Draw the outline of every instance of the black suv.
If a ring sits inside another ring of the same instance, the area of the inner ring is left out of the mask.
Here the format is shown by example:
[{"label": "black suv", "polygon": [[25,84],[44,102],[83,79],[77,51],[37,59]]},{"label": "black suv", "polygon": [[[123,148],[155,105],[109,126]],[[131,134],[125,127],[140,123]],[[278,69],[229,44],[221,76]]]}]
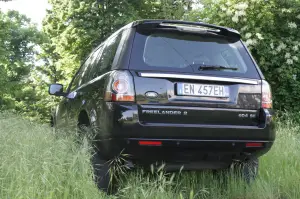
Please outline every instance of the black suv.
[{"label": "black suv", "polygon": [[[241,40],[240,35],[236,30],[200,22],[194,22],[163,20],[143,20],[133,22],[118,30],[95,49],[87,58],[76,74],[65,93],[61,84],[54,84],[50,86],[49,93],[63,98],[56,110],[52,122],[56,128],[87,126],[96,133],[95,142],[98,150],[95,156],[95,163],[104,163],[122,153],[129,154],[127,161],[133,165],[146,166],[159,162],[164,162],[166,170],[178,170],[182,167],[187,170],[228,168],[234,163],[238,162],[247,178],[253,177],[257,174],[258,158],[269,150],[274,142],[275,136],[272,119],[272,101],[270,87],[253,58]],[[109,180],[105,176],[109,169],[109,164],[104,164],[95,170],[99,187],[105,189]]]}]

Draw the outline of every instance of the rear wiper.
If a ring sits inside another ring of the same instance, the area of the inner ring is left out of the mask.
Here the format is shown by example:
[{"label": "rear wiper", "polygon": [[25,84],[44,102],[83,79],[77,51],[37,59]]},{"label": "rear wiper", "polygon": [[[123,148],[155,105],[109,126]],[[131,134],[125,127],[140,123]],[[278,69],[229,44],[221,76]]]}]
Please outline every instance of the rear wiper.
[{"label": "rear wiper", "polygon": [[234,67],[229,67],[218,65],[202,65],[197,69],[200,70],[238,70],[238,68]]}]

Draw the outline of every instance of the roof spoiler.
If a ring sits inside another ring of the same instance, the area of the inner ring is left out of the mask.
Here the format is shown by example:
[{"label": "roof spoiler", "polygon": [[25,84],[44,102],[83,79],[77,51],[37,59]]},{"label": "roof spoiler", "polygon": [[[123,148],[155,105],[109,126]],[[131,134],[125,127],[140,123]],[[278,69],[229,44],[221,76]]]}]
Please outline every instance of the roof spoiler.
[{"label": "roof spoiler", "polygon": [[[141,26],[147,28],[157,28],[172,27],[172,26],[177,28],[178,26],[182,27],[185,26],[188,28],[193,28],[191,27],[197,28],[201,27],[208,28],[208,30],[207,31],[224,36],[234,38],[240,39],[241,38],[240,33],[236,30],[233,29],[215,25],[202,22],[192,22],[188,21],[172,20],[141,20],[133,22],[132,27]],[[204,31],[203,30],[199,29],[199,33]],[[198,32],[195,30],[193,30],[194,33]],[[182,29],[177,29],[180,30]]]}]

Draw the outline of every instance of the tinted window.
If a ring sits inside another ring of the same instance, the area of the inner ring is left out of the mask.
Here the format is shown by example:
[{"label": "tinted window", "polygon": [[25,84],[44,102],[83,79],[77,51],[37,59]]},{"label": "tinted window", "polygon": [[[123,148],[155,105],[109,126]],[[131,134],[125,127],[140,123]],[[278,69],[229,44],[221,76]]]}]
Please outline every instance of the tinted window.
[{"label": "tinted window", "polygon": [[90,60],[90,56],[80,68],[73,79],[70,86],[69,86],[68,90],[71,91],[72,91],[79,87],[82,83],[82,77],[86,70],[88,65],[89,65]]},{"label": "tinted window", "polygon": [[89,74],[95,60],[96,59],[98,50],[90,54],[88,58],[86,59],[84,63],[81,67],[72,81],[69,89],[72,91],[74,90],[83,84],[88,82],[90,80],[89,78]]},{"label": "tinted window", "polygon": [[74,91],[78,86],[78,85],[80,78],[79,74],[77,74],[72,81],[70,87],[69,86],[69,91]]},{"label": "tinted window", "polygon": [[[240,41],[233,41],[217,36],[212,36],[196,34],[192,34],[172,31],[173,32],[165,31],[148,32],[137,32],[135,38],[131,58],[130,69],[147,70],[157,70],[162,71],[198,73],[229,76],[236,76],[252,78],[259,78],[256,68],[246,50]],[[199,65],[215,65],[236,68],[238,70],[224,70],[220,71],[212,70],[199,71]]]},{"label": "tinted window", "polygon": [[99,62],[99,66],[101,67],[101,72],[104,73],[109,71],[111,67],[115,57],[116,52],[120,42],[122,34],[121,33],[109,39],[105,42],[105,47],[102,54],[101,58]]},{"label": "tinted window", "polygon": [[86,61],[79,76],[80,76],[80,80],[79,81],[78,86],[80,86],[85,83],[89,81],[90,80],[86,77],[89,75],[87,75],[89,72],[92,65],[93,58],[95,53],[91,54],[89,58]]},{"label": "tinted window", "polygon": [[89,73],[88,78],[90,80],[102,75],[103,74],[109,71],[111,67],[115,57],[115,55],[121,39],[121,33],[109,39],[102,44],[102,46],[98,48],[92,60],[92,66]]},{"label": "tinted window", "polygon": [[89,81],[95,78],[101,74],[101,69],[98,64],[102,54],[103,50],[103,45],[101,46],[97,49],[93,55],[91,60],[90,69],[89,69],[87,74],[86,75],[86,79]]}]

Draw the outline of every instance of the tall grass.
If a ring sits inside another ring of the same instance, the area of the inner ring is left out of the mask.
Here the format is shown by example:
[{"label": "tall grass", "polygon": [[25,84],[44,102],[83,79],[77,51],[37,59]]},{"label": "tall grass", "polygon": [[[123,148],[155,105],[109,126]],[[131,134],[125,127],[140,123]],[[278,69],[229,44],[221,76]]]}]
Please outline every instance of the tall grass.
[{"label": "tall grass", "polygon": [[61,199],[70,198],[105,198],[104,195],[99,193],[92,180],[92,172],[89,161],[89,148],[84,144],[81,146],[75,143],[71,136],[65,135],[57,137],[50,128],[29,122],[13,115],[7,114],[0,116],[0,198],[28,198],[32,199],[43,198],[57,198]]},{"label": "tall grass", "polygon": [[286,119],[284,123],[278,122],[277,139],[275,144],[270,152],[261,158],[258,179],[250,185],[246,185],[239,179],[227,173],[222,173],[215,175],[208,171],[204,172],[186,172],[171,174],[161,172],[147,173],[141,170],[131,172],[121,179],[118,193],[114,196],[108,196],[98,191],[93,182],[92,169],[90,165],[90,150],[86,141],[79,145],[71,134],[55,134],[49,127],[29,122],[14,115],[5,113],[0,115],[0,198],[28,198],[32,199],[45,198],[71,199],[96,198],[159,198],[163,199],[184,198],[190,199],[195,198],[254,199],[267,198],[271,199],[300,198],[300,127]]}]

